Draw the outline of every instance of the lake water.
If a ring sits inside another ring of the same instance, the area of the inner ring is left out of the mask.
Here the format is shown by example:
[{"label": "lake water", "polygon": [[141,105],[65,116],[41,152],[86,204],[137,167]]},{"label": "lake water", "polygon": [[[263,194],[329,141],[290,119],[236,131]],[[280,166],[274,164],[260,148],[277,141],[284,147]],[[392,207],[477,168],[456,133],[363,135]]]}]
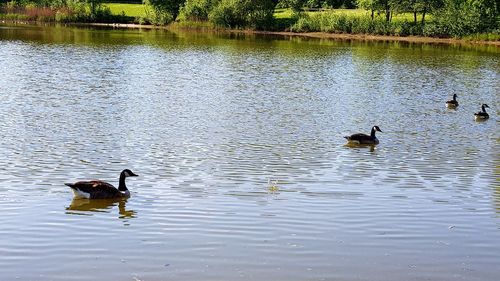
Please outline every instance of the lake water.
[{"label": "lake water", "polygon": [[[334,280],[498,280],[500,269],[500,139],[498,114],[500,106],[500,48],[399,43],[335,41],[286,37],[151,30],[114,30],[68,27],[0,25],[0,280],[218,280],[273,280],[277,281]],[[119,172],[128,167],[141,176],[126,180],[133,197],[120,201],[100,201],[72,200],[73,194],[63,183],[96,178],[117,184]],[[346,147],[343,136],[359,132],[368,133],[375,124],[384,132],[376,134],[381,142],[375,149]],[[473,115],[483,103],[489,104],[490,120],[475,123]],[[457,110],[445,109],[445,102],[456,92],[460,105]]]}]

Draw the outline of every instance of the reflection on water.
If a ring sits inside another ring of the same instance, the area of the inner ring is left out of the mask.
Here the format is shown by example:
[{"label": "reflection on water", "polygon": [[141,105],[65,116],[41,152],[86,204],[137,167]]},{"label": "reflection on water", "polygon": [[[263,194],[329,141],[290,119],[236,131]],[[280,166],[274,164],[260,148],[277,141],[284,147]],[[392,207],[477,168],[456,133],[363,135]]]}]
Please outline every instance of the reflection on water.
[{"label": "reflection on water", "polygon": [[91,212],[105,212],[110,213],[113,207],[118,205],[119,218],[135,218],[137,213],[133,210],[127,210],[126,208],[127,198],[121,198],[119,199],[101,199],[97,200],[81,199],[73,199],[70,205],[65,209],[68,211],[67,214],[86,215],[92,215]]},{"label": "reflection on water", "polygon": [[[44,26],[0,29],[0,236],[0,280],[147,280],[454,280],[497,280],[500,256],[499,215],[499,142],[498,117],[500,84],[500,49],[406,43],[331,41],[296,38],[160,31],[85,29]],[[133,195],[126,201],[74,201],[67,207],[73,195],[63,183],[71,179],[97,178],[112,183],[123,168],[131,168],[142,176],[127,185]],[[346,148],[344,135],[369,129],[374,123],[383,127],[379,146]],[[478,124],[472,116],[482,102],[491,105],[490,120]],[[460,107],[452,111],[443,106],[453,92],[460,95]]]},{"label": "reflection on water", "polygon": [[376,148],[376,145],[362,144],[355,143],[351,142],[347,142],[344,146],[348,148],[357,148],[361,149],[365,148],[369,150],[370,152],[374,152]]},{"label": "reflection on water", "polygon": [[[493,184],[494,192],[493,196],[494,202],[495,210],[497,214],[497,217],[500,217],[500,164],[497,164],[494,168],[494,177],[495,179]],[[500,158],[500,154],[497,149],[496,156],[499,160]],[[497,141],[497,145],[500,144],[500,138],[498,138]],[[499,224],[499,230],[500,228],[500,222]]]}]

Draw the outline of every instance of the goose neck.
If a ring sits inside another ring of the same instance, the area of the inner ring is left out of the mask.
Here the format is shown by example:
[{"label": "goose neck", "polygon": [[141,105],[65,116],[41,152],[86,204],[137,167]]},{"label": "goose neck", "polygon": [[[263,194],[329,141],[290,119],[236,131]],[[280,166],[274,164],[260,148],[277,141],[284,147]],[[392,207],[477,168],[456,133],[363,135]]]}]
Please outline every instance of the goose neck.
[{"label": "goose neck", "polygon": [[124,173],[122,173],[121,175],[120,173],[119,184],[118,190],[122,191],[126,191],[128,190],[125,183],[125,178],[126,178]]}]

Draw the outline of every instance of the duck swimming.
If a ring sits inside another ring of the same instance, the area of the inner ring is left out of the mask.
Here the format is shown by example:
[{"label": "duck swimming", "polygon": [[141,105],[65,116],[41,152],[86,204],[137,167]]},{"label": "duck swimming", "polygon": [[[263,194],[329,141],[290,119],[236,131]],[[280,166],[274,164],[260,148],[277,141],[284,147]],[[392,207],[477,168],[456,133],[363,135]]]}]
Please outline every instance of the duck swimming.
[{"label": "duck swimming", "polygon": [[482,111],[480,111],[476,113],[474,113],[475,119],[475,121],[480,121],[485,120],[489,118],[489,114],[486,112],[485,108],[489,108],[490,107],[486,104],[482,104]]},{"label": "duck swimming", "polygon": [[452,100],[446,101],[446,107],[452,109],[453,109],[459,106],[457,99],[456,101],[457,96],[455,93]]},{"label": "duck swimming", "polygon": [[125,181],[125,177],[137,177],[138,175],[133,173],[130,169],[125,169],[120,173],[119,184],[118,189],[112,185],[106,182],[98,180],[85,181],[81,181],[74,183],[65,183],[65,185],[71,187],[73,192],[74,192],[75,198],[98,199],[108,199],[117,198],[130,197],[130,193],[126,186]]},{"label": "duck swimming", "polygon": [[382,132],[378,126],[373,126],[371,130],[371,131],[370,135],[368,135],[361,133],[354,134],[350,136],[345,136],[344,138],[348,139],[348,144],[369,145],[375,145],[379,144],[379,140],[376,138],[375,133],[377,131]]}]

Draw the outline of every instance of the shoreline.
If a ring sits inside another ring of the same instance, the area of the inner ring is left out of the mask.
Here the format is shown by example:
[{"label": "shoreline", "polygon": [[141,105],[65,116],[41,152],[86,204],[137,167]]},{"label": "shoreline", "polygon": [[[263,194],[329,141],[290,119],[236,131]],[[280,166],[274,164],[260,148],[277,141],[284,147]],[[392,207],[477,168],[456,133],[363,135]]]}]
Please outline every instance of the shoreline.
[{"label": "shoreline", "polygon": [[86,25],[104,27],[135,29],[174,29],[195,30],[212,31],[232,33],[252,34],[273,35],[296,37],[301,37],[321,39],[342,40],[371,41],[386,41],[416,43],[454,44],[473,45],[488,45],[500,47],[500,41],[472,40],[449,38],[437,38],[431,37],[409,36],[405,37],[385,35],[359,34],[330,33],[322,32],[309,32],[301,33],[285,31],[263,31],[255,30],[223,29],[201,28],[185,26],[175,26],[170,25],[166,26],[142,25],[138,24],[102,23],[87,23],[80,24],[76,23],[73,25]]},{"label": "shoreline", "polygon": [[[495,41],[479,40],[471,40],[451,38],[440,38],[416,36],[404,36],[406,37],[387,35],[355,34],[316,32],[306,32],[302,33],[286,31],[265,31],[246,29],[245,30],[204,27],[196,27],[172,25],[162,26],[134,24],[135,23],[60,23],[64,25],[77,26],[86,26],[103,27],[129,29],[177,29],[186,30],[207,31],[233,33],[248,34],[275,35],[287,37],[298,37],[322,39],[356,41],[404,42],[413,43],[441,44],[477,45],[486,45],[500,47],[500,40]],[[35,24],[39,22],[1,20],[0,23],[31,24]]]}]

